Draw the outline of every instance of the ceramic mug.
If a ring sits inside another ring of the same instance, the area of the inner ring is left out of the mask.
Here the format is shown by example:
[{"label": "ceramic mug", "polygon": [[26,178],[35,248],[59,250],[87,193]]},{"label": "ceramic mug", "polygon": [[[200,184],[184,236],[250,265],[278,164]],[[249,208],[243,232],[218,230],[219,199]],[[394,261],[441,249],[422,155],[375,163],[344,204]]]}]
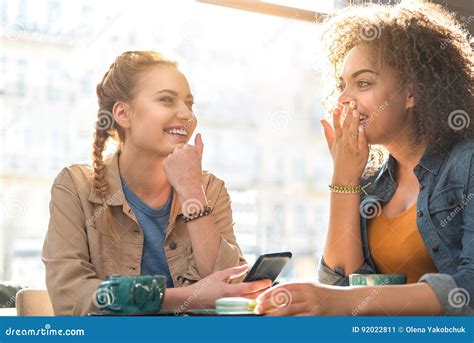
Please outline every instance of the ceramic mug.
[{"label": "ceramic mug", "polygon": [[101,310],[110,311],[116,313],[140,313],[159,312],[161,308],[165,293],[166,283],[166,277],[161,275],[140,275],[136,276],[126,275],[109,275],[99,286],[96,291],[94,302]]},{"label": "ceramic mug", "polygon": [[406,274],[349,274],[349,282],[350,286],[371,286],[388,285],[407,284],[407,278]]}]

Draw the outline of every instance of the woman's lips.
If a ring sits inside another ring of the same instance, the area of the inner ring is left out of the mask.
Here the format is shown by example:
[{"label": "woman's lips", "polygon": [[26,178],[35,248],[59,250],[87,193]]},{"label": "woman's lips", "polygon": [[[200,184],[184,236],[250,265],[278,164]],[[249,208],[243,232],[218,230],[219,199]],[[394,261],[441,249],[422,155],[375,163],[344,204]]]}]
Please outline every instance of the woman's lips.
[{"label": "woman's lips", "polygon": [[163,131],[165,134],[171,137],[176,140],[181,141],[185,141],[187,140],[187,136],[178,134],[174,134],[164,131]]},{"label": "woman's lips", "polygon": [[361,114],[360,113],[359,121],[359,125],[361,126],[365,126],[369,121],[369,117],[367,115]]}]

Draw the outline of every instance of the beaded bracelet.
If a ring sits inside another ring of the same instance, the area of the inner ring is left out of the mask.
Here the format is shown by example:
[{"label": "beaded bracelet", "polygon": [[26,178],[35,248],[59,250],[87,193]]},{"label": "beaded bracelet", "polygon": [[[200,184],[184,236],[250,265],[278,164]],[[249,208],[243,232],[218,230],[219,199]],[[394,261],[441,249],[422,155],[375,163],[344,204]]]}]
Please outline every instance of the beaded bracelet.
[{"label": "beaded bracelet", "polygon": [[344,193],[351,194],[360,193],[362,189],[362,188],[360,185],[356,186],[343,186],[330,184],[329,187],[329,188],[332,192],[339,193]]},{"label": "beaded bracelet", "polygon": [[207,205],[204,209],[205,210],[200,210],[200,211],[196,213],[183,215],[184,216],[184,220],[186,223],[191,221],[208,215],[212,213],[213,209],[211,206]]}]

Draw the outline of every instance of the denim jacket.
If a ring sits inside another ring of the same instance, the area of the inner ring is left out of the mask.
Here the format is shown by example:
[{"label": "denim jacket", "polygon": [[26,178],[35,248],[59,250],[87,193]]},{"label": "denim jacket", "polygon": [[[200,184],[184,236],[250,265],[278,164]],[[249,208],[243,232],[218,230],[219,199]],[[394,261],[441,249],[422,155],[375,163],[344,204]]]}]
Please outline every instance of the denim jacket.
[{"label": "denim jacket", "polygon": [[[474,315],[474,309],[474,152],[474,138],[456,144],[450,152],[443,156],[436,154],[429,149],[425,151],[418,165],[414,167],[414,172],[419,181],[420,189],[417,201],[417,227],[439,273],[427,273],[420,278],[419,282],[426,282],[432,287],[442,306],[441,315]],[[379,171],[369,178],[360,180],[366,194],[361,195],[360,210],[360,223],[365,261],[361,268],[353,273],[369,274],[377,272],[372,260],[368,244],[367,220],[379,214],[383,204],[388,202],[394,194],[397,187],[395,179],[395,159],[390,155]],[[321,283],[344,286],[348,286],[348,278],[341,267],[330,269],[322,257],[318,267],[318,279]]]}]

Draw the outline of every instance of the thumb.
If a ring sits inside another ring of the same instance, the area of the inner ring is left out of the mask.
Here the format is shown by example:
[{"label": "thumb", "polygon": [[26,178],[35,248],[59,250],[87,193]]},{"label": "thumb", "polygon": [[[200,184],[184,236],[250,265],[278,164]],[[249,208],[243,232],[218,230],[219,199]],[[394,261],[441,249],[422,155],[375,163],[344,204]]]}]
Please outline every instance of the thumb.
[{"label": "thumb", "polygon": [[330,152],[332,152],[332,148],[334,143],[335,138],[335,134],[333,129],[332,127],[327,120],[323,119],[320,121],[322,126],[323,126],[325,138],[326,138],[327,144]]},{"label": "thumb", "polygon": [[243,265],[239,266],[225,269],[221,271],[216,272],[216,277],[220,280],[227,282],[231,280],[232,279],[239,277],[243,275],[248,271],[249,267],[248,265]]},{"label": "thumb", "polygon": [[195,146],[197,150],[199,158],[202,159],[204,145],[202,139],[202,137],[200,133],[198,133],[195,138]]}]

